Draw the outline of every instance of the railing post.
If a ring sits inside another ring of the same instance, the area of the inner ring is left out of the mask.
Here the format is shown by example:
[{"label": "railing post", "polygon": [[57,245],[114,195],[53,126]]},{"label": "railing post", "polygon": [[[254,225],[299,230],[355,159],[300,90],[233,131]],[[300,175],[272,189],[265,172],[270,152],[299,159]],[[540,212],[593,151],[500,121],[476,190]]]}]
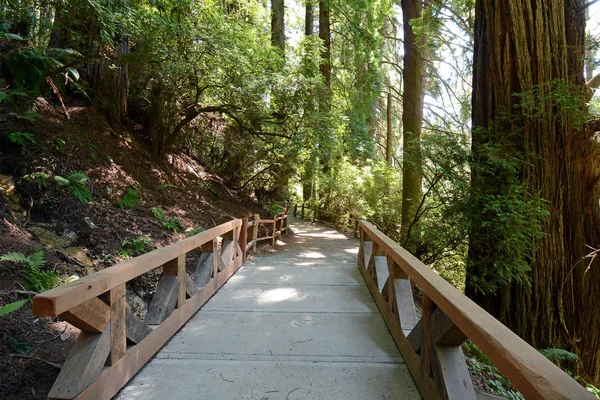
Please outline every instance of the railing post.
[{"label": "railing post", "polygon": [[305,205],[303,202],[301,212],[301,217],[304,221],[305,215]]},{"label": "railing post", "polygon": [[355,219],[354,229],[353,233],[353,237],[356,238],[358,234],[359,224],[359,220],[357,219]]},{"label": "railing post", "polygon": [[126,354],[126,309],[127,305],[126,300],[126,284],[124,283],[111,289],[109,293],[110,321],[111,348],[108,363],[109,365],[113,365]]},{"label": "railing post", "polygon": [[246,217],[242,219],[242,224],[240,229],[241,229],[238,242],[242,251],[242,263],[243,265],[246,261],[247,252],[246,248],[247,244],[247,232],[248,218]]},{"label": "railing post", "polygon": [[297,204],[294,204],[294,209],[293,213],[294,217],[297,217],[297,208],[298,208]]},{"label": "railing post", "polygon": [[276,214],[273,218],[273,222],[272,241],[272,247],[275,248],[276,241],[277,223],[277,216]]},{"label": "railing post", "polygon": [[186,266],[186,255],[181,255],[175,259],[168,262],[163,266],[163,275],[173,275],[177,276],[178,287],[177,304],[177,308],[182,307],[185,302],[186,298],[186,286],[187,282],[185,265]]},{"label": "railing post", "polygon": [[254,214],[254,221],[252,237],[253,243],[252,250],[256,252],[257,247],[258,229],[259,225],[260,215],[258,214]]}]

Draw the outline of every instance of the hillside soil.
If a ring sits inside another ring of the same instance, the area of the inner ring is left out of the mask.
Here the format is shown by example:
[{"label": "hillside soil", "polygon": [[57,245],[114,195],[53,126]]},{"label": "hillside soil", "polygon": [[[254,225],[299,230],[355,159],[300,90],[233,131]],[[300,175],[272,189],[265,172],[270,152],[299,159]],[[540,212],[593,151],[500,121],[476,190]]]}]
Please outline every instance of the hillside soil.
[{"label": "hillside soil", "polygon": [[[256,201],[230,190],[219,177],[204,169],[199,162],[183,154],[169,155],[166,162],[160,163],[152,158],[146,144],[136,138],[135,133],[116,133],[107,125],[103,117],[88,107],[68,107],[69,121],[60,109],[39,98],[36,103],[38,116],[31,121],[5,113],[0,116],[0,255],[18,251],[26,256],[43,249],[46,262],[43,271],[55,271],[61,278],[80,277],[110,267],[126,257],[134,246],[122,243],[146,237],[143,252],[163,246],[232,219],[259,213],[264,216],[266,212]],[[45,399],[79,331],[57,318],[33,317],[30,302],[0,320],[0,399]],[[0,262],[0,305],[31,297],[34,293],[23,285],[22,266],[11,262]],[[159,268],[131,282],[127,288],[128,304],[142,317],[161,272]],[[90,177],[85,186],[91,193],[91,200],[84,203],[75,197],[70,186],[60,186],[61,178],[67,178],[74,172],[81,172]],[[177,218],[181,227],[178,232],[168,231],[153,213],[152,208],[160,208],[167,219]],[[10,142],[9,134],[14,132],[30,133],[34,135],[22,145]],[[198,252],[187,255],[188,269],[194,268],[198,257]],[[133,204],[123,201],[128,191],[135,194]],[[194,232],[184,232],[194,227]]]}]

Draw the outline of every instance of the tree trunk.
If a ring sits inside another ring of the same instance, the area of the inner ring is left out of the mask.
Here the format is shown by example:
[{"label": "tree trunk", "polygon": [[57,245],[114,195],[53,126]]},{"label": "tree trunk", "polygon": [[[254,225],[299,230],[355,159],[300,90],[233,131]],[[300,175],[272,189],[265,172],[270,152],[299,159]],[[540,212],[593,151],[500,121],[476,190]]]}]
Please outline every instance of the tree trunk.
[{"label": "tree trunk", "polygon": [[421,139],[425,82],[425,61],[423,55],[425,40],[423,35],[417,36],[413,30],[410,21],[421,16],[422,12],[422,0],[402,0],[404,38],[403,103],[403,113],[402,117],[403,129],[403,165],[401,235],[402,244],[411,252],[416,253],[420,239],[420,230],[415,215],[422,199],[422,168]]},{"label": "tree trunk", "polygon": [[116,57],[110,58],[104,56],[100,45],[96,45],[96,49],[92,50],[92,55],[98,61],[91,61],[87,67],[88,81],[92,94],[94,106],[107,114],[110,125],[117,130],[121,130],[127,114],[127,103],[129,88],[129,80],[128,65],[121,62],[121,58],[129,52],[129,39],[123,38],[115,51]]},{"label": "tree trunk", "polygon": [[323,49],[321,55],[320,71],[324,79],[326,92],[328,97],[331,87],[331,37],[329,0],[319,0],[319,37],[323,42]]},{"label": "tree trunk", "polygon": [[271,0],[271,42],[273,46],[278,47],[284,54],[285,48],[285,36],[284,15],[285,11],[284,4],[284,0]]},{"label": "tree trunk", "polygon": [[305,8],[305,35],[308,36],[312,35],[314,32],[314,8],[312,2],[309,0],[307,0]]},{"label": "tree trunk", "polygon": [[386,104],[387,120],[387,129],[386,152],[386,160],[387,164],[391,167],[393,166],[393,157],[392,159],[393,151],[393,101],[392,90],[391,86],[388,81],[387,106]]},{"label": "tree trunk", "polygon": [[[547,0],[541,10],[537,0],[481,1],[476,2],[475,38],[472,111],[473,141],[472,187],[474,210],[486,210],[476,218],[471,231],[467,268],[466,293],[524,339],[537,348],[557,347],[576,352],[582,359],[587,376],[597,384],[600,376],[600,315],[597,311],[597,294],[600,289],[600,272],[596,261],[588,268],[590,259],[581,259],[591,251],[586,245],[597,248],[600,241],[598,199],[597,144],[583,127],[583,67],[585,19],[583,14],[574,11],[583,5],[584,0]],[[494,217],[493,205],[482,203],[478,199],[504,195],[513,177],[521,181],[523,186],[546,200],[550,216],[542,221],[543,236],[527,249],[530,269],[523,281],[513,280],[484,292],[481,288],[480,280],[498,274],[497,258],[510,232],[500,232],[488,222]],[[491,162],[488,148],[499,146],[510,155],[524,158],[521,170],[509,176]],[[529,93],[533,96],[515,96],[514,93]]]}]

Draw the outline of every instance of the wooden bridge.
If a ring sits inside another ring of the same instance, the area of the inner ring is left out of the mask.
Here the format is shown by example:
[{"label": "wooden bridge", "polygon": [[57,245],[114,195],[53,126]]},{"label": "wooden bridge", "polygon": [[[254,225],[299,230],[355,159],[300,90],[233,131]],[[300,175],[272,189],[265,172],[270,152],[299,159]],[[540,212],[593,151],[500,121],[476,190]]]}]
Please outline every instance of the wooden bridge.
[{"label": "wooden bridge", "polygon": [[[480,396],[474,392],[461,345],[469,337],[527,399],[593,399],[592,395],[542,355],[365,220],[358,223],[359,239],[350,239],[331,228],[298,220],[293,222],[295,236],[280,236],[289,227],[287,214],[274,217],[233,220],[182,241],[122,263],[34,297],[33,308],[36,315],[59,316],[82,330],[48,397],[66,399],[170,399],[474,399]],[[162,266],[162,276],[143,320],[127,308],[126,282]],[[277,253],[245,261],[247,253],[262,239],[277,245]],[[186,254],[201,248],[200,261],[186,267]],[[414,308],[414,285],[423,291],[422,308]],[[259,238],[258,224],[267,225],[269,234]]]}]

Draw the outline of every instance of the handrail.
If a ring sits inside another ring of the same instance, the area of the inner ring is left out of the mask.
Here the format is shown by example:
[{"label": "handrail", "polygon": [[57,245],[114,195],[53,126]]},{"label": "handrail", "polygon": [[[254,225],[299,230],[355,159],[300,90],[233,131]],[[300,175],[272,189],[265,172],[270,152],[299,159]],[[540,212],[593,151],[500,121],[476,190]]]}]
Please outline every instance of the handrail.
[{"label": "handrail", "polygon": [[[592,395],[579,384],[500,322],[468,298],[411,254],[377,229],[372,223],[362,220],[359,224],[361,241],[359,256],[359,267],[424,397],[435,396],[436,391],[440,398],[471,398],[470,377],[464,377],[463,382],[469,378],[467,385],[459,390],[451,384],[461,381],[454,375],[467,370],[456,365],[456,360],[464,357],[459,346],[467,338],[471,339],[488,358],[527,399],[594,399]],[[420,323],[414,325],[414,306],[410,280],[424,292],[423,315]],[[449,345],[460,352],[460,356],[452,355],[452,368],[447,368],[448,353],[444,353]],[[386,268],[388,277],[383,285],[377,280],[386,277]],[[412,305],[413,310],[407,309],[406,304]]]},{"label": "handrail", "polygon": [[[123,262],[75,281],[36,295],[33,300],[33,314],[40,316],[58,316],[80,329],[80,333],[49,394],[48,398],[79,399],[109,399],[137,373],[152,357],[219,288],[245,263],[247,251],[251,249],[256,250],[257,242],[265,238],[271,239],[274,247],[278,238],[287,228],[288,215],[284,212],[268,221],[274,225],[268,236],[259,237],[259,224],[263,222],[257,213],[250,222],[248,218],[235,219],[178,242]],[[143,321],[128,308],[126,297],[126,283],[162,265],[163,272]],[[186,253],[198,248],[202,250],[193,278],[186,271]],[[252,228],[252,234],[248,234],[248,228]],[[135,344],[128,347],[128,342]]]},{"label": "handrail", "polygon": [[236,219],[212,228],[180,241],[120,263],[77,280],[34,296],[32,308],[35,315],[40,316],[57,316],[79,305],[112,289],[117,286],[127,282],[201,246],[217,237],[222,235],[242,225],[242,219]]}]

